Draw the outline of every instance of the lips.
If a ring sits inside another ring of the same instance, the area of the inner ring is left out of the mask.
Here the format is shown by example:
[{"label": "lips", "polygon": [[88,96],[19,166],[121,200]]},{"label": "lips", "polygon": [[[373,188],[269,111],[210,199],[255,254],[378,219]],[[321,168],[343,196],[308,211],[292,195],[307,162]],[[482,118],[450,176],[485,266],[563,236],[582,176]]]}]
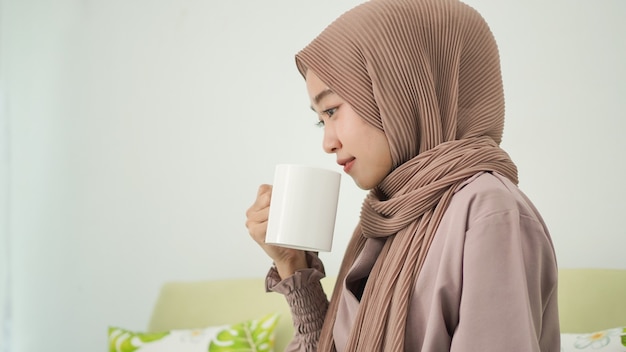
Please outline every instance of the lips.
[{"label": "lips", "polygon": [[356,159],[353,157],[354,158],[349,158],[338,160],[338,162],[337,163],[343,167],[344,172],[349,173],[349,172],[354,164],[354,163]]}]

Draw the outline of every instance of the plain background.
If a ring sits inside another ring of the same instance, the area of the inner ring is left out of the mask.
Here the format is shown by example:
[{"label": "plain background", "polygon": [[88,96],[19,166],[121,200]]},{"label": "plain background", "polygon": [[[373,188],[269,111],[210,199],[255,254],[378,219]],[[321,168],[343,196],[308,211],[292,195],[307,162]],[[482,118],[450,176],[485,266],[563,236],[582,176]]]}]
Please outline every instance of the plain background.
[{"label": "plain background", "polygon": [[[2,323],[0,350],[4,352],[65,351],[105,351],[108,325],[145,330],[161,284],[168,281],[264,276],[271,262],[249,237],[244,225],[245,211],[254,200],[258,184],[271,182],[274,165],[290,161],[337,169],[334,158],[321,152],[322,130],[315,128],[303,82],[294,65],[293,55],[338,15],[361,1],[318,0],[314,1],[104,0],[0,0],[0,316]],[[507,112],[503,145],[520,169],[520,186],[537,205],[551,229],[560,267],[595,267],[626,268],[626,190],[624,185],[626,138],[626,3],[622,0],[532,0],[526,1],[468,0],[489,22],[500,46]],[[333,252],[321,254],[330,273],[335,274],[365,194],[344,175]]]}]

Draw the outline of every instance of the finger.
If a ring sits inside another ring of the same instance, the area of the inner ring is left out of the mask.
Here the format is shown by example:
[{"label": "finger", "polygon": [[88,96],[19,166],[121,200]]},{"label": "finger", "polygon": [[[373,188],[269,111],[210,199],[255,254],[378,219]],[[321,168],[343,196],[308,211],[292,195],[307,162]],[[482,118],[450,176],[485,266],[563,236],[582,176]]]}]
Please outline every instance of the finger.
[{"label": "finger", "polygon": [[263,206],[267,206],[270,204],[271,200],[272,186],[267,184],[264,184],[259,187],[257,194],[257,199],[255,203],[256,203]]},{"label": "finger", "polygon": [[261,184],[258,189],[257,193],[257,197],[262,194],[267,192],[271,193],[272,189],[272,185],[266,184]]},{"label": "finger", "polygon": [[269,202],[270,204],[272,185],[261,184],[257,192],[257,198],[251,207],[246,210],[246,220],[245,224],[253,238],[257,234],[257,236],[262,235],[264,239],[269,213]]},{"label": "finger", "polygon": [[246,217],[251,220],[258,221],[267,220],[267,219],[269,215],[269,204],[259,204],[255,203],[254,205],[249,208],[246,212]]},{"label": "finger", "polygon": [[266,224],[264,223],[254,223],[249,226],[249,232],[251,236],[256,242],[260,244],[264,244],[266,235]]},{"label": "finger", "polygon": [[246,213],[246,224],[251,223],[249,224],[266,222],[268,220],[269,214],[269,208],[267,207],[263,208],[251,207]]},{"label": "finger", "polygon": [[271,188],[265,187],[269,185],[262,185],[259,189],[257,193],[257,197],[254,202],[246,211],[246,216],[249,218],[253,216],[253,214],[263,209],[268,207],[270,202],[270,196]]}]

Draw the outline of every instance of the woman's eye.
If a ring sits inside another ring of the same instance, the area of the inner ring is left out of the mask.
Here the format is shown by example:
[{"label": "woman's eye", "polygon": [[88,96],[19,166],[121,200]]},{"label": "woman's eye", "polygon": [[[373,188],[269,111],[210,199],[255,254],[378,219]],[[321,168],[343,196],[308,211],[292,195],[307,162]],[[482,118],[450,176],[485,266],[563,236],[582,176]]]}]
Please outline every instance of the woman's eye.
[{"label": "woman's eye", "polygon": [[315,125],[320,128],[325,126],[325,124],[324,120],[321,116],[322,115],[326,115],[327,118],[331,119],[336,112],[338,108],[336,107],[322,111],[319,120]]},{"label": "woman's eye", "polygon": [[327,115],[329,118],[333,116],[335,113],[337,109],[338,108],[329,108],[331,109],[324,110],[323,113]]}]

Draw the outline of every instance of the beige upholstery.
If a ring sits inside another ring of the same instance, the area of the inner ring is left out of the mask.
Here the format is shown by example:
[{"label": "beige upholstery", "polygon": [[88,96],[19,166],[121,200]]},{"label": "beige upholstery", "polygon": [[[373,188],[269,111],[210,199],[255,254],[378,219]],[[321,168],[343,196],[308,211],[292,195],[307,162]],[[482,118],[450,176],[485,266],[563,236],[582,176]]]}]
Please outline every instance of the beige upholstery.
[{"label": "beige upholstery", "polygon": [[626,326],[626,269],[559,269],[559,312],[562,332],[578,333],[585,332],[592,332],[619,326]]}]

